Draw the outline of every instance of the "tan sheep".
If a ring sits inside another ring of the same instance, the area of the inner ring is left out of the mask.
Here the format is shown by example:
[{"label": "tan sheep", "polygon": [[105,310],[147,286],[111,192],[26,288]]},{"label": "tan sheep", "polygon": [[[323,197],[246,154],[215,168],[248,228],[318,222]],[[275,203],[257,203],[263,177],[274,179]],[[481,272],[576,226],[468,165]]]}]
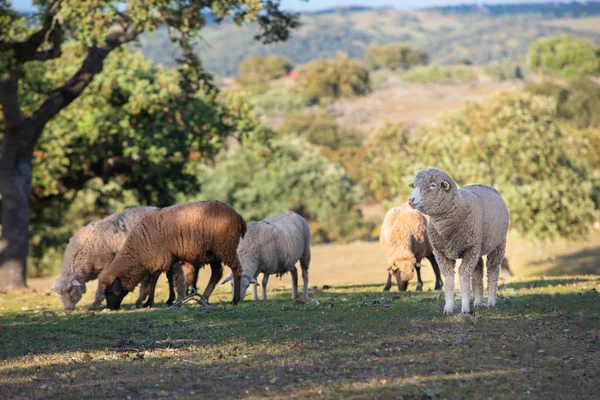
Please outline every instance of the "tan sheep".
[{"label": "tan sheep", "polygon": [[436,278],[435,290],[440,290],[443,285],[438,265],[433,254],[433,250],[430,244],[427,233],[427,221],[424,215],[413,209],[406,203],[400,206],[390,209],[386,214],[382,226],[380,236],[380,243],[384,250],[389,267],[387,282],[383,290],[388,292],[392,284],[392,276],[395,277],[400,291],[407,291],[408,283],[412,278],[416,268],[418,281],[416,290],[421,291],[424,283],[421,278],[421,260],[426,257],[432,265]]},{"label": "tan sheep", "polygon": [[145,277],[150,276],[150,284],[148,299],[144,306],[149,307],[153,304],[155,285],[161,273],[167,271],[175,261],[188,262],[197,265],[211,264],[213,271],[207,290],[209,295],[222,276],[222,262],[231,268],[234,278],[235,291],[234,304],[239,301],[240,278],[242,273],[241,265],[236,252],[240,239],[246,232],[246,222],[231,206],[218,201],[205,201],[185,203],[165,208],[145,217],[129,235],[123,247],[112,262],[99,277],[99,289],[105,294],[109,308],[118,309],[125,295],[134,289]]}]

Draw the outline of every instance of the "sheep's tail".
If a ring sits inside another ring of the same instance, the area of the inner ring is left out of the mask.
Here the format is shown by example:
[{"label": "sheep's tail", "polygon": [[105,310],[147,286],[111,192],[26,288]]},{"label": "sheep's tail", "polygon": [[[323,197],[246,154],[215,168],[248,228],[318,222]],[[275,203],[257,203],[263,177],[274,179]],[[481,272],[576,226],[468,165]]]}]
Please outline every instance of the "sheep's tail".
[{"label": "sheep's tail", "polygon": [[240,227],[241,237],[242,239],[245,235],[247,231],[247,224],[244,218],[240,216]]}]

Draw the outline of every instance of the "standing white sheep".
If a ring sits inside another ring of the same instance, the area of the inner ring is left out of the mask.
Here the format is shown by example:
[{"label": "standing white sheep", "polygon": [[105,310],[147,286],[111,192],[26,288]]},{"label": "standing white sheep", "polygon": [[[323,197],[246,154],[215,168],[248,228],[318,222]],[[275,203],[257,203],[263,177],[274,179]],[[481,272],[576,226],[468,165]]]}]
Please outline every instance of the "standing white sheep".
[{"label": "standing white sheep", "polygon": [[383,291],[388,291],[392,284],[392,274],[395,277],[400,291],[407,291],[408,284],[413,276],[413,272],[416,268],[418,282],[416,290],[421,292],[423,285],[421,274],[421,260],[426,257],[432,265],[436,278],[435,290],[441,289],[443,285],[439,268],[434,256],[427,232],[427,221],[424,215],[413,209],[406,203],[391,209],[385,215],[380,234],[380,243],[384,250],[389,267],[387,282]]},{"label": "standing white sheep", "polygon": [[[250,283],[254,285],[254,300],[258,299],[256,286],[258,274],[263,273],[262,286],[262,298],[266,301],[266,293],[269,276],[273,274],[280,276],[288,272],[292,274],[292,300],[298,299],[298,276],[295,264],[300,261],[304,286],[303,291],[303,299],[308,302],[308,270],[311,258],[310,243],[311,236],[309,226],[303,217],[291,211],[287,211],[267,217],[260,221],[253,221],[248,224],[248,231],[240,242],[237,252],[242,264],[241,295],[242,300]],[[223,283],[232,280],[230,275]]]},{"label": "standing white sheep", "polygon": [[483,302],[483,261],[482,256],[487,255],[488,301],[487,307],[496,306],[496,294],[501,264],[505,255],[509,218],[509,211],[499,192],[492,187],[483,185],[469,185],[459,189],[453,178],[447,173],[435,168],[419,171],[410,186],[414,188],[409,200],[410,206],[429,216],[428,232],[435,256],[444,274],[445,286],[445,302],[444,313],[451,314],[454,310],[454,272],[456,259],[463,259],[459,271],[460,290],[462,301],[462,313],[470,313],[470,289],[471,277],[475,296],[474,307],[481,306]]},{"label": "standing white sheep", "polygon": [[[113,214],[101,220],[93,222],[78,230],[68,242],[61,268],[61,274],[51,289],[59,294],[65,310],[72,310],[86,291],[86,282],[96,279],[104,269],[110,264],[125,242],[130,231],[146,216],[157,211],[157,207],[135,207]],[[97,308],[104,299],[103,293],[97,292],[90,309]],[[178,282],[183,279],[180,266],[174,270]],[[178,293],[179,298],[185,293]],[[138,299],[138,304],[143,300]]]}]

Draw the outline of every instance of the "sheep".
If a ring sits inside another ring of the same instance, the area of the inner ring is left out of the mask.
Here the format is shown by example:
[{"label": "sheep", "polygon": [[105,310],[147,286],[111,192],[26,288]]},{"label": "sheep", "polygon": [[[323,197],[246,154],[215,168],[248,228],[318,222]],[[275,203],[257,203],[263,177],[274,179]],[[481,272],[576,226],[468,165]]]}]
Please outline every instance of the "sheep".
[{"label": "sheep", "polygon": [[410,207],[407,202],[391,209],[385,215],[380,234],[380,243],[384,250],[389,267],[387,281],[383,291],[389,291],[392,284],[392,275],[395,277],[400,291],[406,291],[409,283],[413,276],[413,272],[416,268],[418,282],[416,290],[422,291],[423,283],[421,276],[421,260],[426,257],[432,265],[436,278],[435,290],[440,290],[443,286],[438,265],[435,259],[427,234],[427,221],[425,216]]},{"label": "sheep", "polygon": [[173,262],[178,261],[188,262],[197,265],[210,264],[214,271],[206,291],[209,296],[222,274],[222,261],[231,268],[234,278],[234,305],[239,301],[239,285],[242,269],[236,252],[240,239],[246,232],[246,222],[231,206],[218,201],[202,201],[185,203],[165,208],[148,215],[132,230],[123,247],[112,262],[102,273],[99,278],[99,290],[105,294],[107,304],[110,309],[118,309],[124,297],[145,277],[149,276],[150,282],[147,300],[143,307],[149,307],[153,305],[156,282],[161,273],[169,269]]},{"label": "sheep", "polygon": [[[280,276],[288,272],[292,274],[292,299],[296,300],[298,296],[298,276],[295,262],[300,261],[304,286],[303,291],[303,299],[308,302],[308,271],[311,257],[310,242],[311,236],[309,226],[305,219],[293,211],[288,211],[269,216],[260,221],[253,221],[248,224],[248,232],[239,245],[237,252],[242,264],[242,272],[240,297],[244,299],[247,288],[250,284],[254,284],[254,299],[258,300],[257,289],[257,275],[263,272],[262,287],[262,300],[268,299],[266,293],[269,276],[273,274]],[[231,280],[231,276],[225,280],[223,284]]]},{"label": "sheep", "polygon": [[[104,269],[114,258],[125,242],[128,234],[144,217],[158,210],[156,207],[135,207],[113,214],[99,221],[93,222],[78,230],[70,240],[66,248],[61,270],[61,274],[51,289],[59,294],[65,310],[72,310],[86,291],[86,283],[97,278]],[[89,309],[97,308],[103,300],[103,294],[97,291],[95,299]]]},{"label": "sheep", "polygon": [[508,207],[499,192],[493,187],[479,184],[469,185],[459,189],[453,178],[447,173],[435,168],[418,171],[411,186],[414,189],[409,198],[409,205],[430,217],[428,225],[428,233],[435,257],[443,272],[445,283],[445,299],[444,314],[454,313],[454,272],[456,259],[463,259],[459,271],[460,290],[462,301],[462,314],[470,314],[470,285],[471,277],[475,298],[474,307],[483,306],[483,261],[482,256],[487,255],[488,307],[496,306],[496,295],[501,263],[505,256],[509,219]]}]

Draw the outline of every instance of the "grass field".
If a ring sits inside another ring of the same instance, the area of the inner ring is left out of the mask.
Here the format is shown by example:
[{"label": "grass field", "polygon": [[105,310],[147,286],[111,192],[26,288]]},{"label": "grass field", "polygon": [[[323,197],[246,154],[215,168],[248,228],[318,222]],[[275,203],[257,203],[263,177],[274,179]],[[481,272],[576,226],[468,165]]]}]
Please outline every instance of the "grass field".
[{"label": "grass field", "polygon": [[[59,299],[49,291],[53,278],[31,280],[29,291],[0,294],[0,393],[3,398],[297,398],[417,398],[598,398],[600,394],[600,275],[544,276],[562,266],[564,274],[592,273],[600,258],[597,235],[577,245],[565,242],[535,249],[516,237],[511,237],[512,270],[521,276],[502,281],[498,306],[493,309],[476,309],[473,316],[442,316],[443,295],[434,291],[430,267],[425,267],[426,291],[401,293],[394,288],[391,294],[381,295],[386,268],[377,243],[314,246],[310,298],[320,303],[293,303],[289,298],[289,277],[274,279],[269,301],[245,301],[235,308],[225,303],[230,297],[223,285],[213,294],[214,309],[189,305],[170,311],[160,303],[156,309],[109,312],[59,312]],[[161,303],[167,296],[163,278],[157,296]],[[92,284],[80,305],[89,305],[94,288]],[[127,308],[136,298],[132,293],[125,300]],[[537,276],[526,277],[529,267]]]}]

